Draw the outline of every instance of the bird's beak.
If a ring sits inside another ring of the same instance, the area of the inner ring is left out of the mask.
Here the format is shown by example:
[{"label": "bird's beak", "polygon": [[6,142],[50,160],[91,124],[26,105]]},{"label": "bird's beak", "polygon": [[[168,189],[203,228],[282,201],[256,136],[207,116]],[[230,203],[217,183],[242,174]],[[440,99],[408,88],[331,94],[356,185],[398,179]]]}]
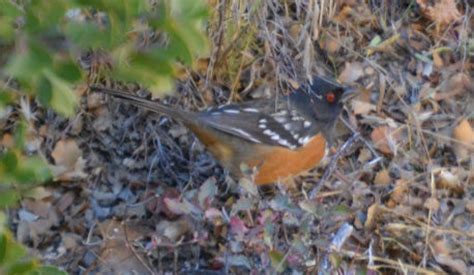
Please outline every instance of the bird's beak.
[{"label": "bird's beak", "polygon": [[358,95],[359,91],[357,88],[353,87],[345,87],[342,96],[341,101],[344,103],[348,102],[351,99]]}]

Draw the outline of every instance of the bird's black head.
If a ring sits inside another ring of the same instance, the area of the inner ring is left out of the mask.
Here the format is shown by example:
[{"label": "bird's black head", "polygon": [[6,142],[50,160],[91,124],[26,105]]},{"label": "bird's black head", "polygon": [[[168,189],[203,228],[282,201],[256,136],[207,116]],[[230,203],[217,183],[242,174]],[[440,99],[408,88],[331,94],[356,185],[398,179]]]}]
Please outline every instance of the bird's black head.
[{"label": "bird's black head", "polygon": [[334,80],[326,77],[317,76],[312,79],[312,81],[300,87],[299,90],[292,94],[293,100],[295,104],[299,105],[299,108],[304,109],[304,114],[311,114],[311,118],[317,121],[324,122],[331,122],[335,121],[342,110],[343,104],[343,100],[345,97],[346,88],[338,83]]}]

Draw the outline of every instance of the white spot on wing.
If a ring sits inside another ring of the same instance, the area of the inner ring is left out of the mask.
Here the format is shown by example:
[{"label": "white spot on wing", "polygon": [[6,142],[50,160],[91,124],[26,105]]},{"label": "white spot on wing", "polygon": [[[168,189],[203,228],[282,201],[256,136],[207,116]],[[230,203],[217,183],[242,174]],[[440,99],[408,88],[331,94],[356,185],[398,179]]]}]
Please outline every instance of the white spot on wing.
[{"label": "white spot on wing", "polygon": [[225,113],[234,114],[239,114],[240,112],[239,110],[235,109],[225,109],[224,111]]},{"label": "white spot on wing", "polygon": [[298,143],[304,145],[310,140],[310,137],[308,136],[304,136],[306,137],[302,137],[298,139]]},{"label": "white spot on wing", "polygon": [[266,128],[266,124],[260,124],[257,126],[261,129],[265,129]]},{"label": "white spot on wing", "polygon": [[276,116],[278,117],[274,117],[275,120],[280,123],[285,123],[287,121],[286,117]]},{"label": "white spot on wing", "polygon": [[267,122],[267,120],[263,118],[264,119],[260,119],[259,122],[259,123],[264,124],[268,123]]},{"label": "white spot on wing", "polygon": [[260,111],[258,109],[252,108],[244,108],[243,111],[248,112],[257,113]]},{"label": "white spot on wing", "polygon": [[257,143],[261,143],[261,141],[255,138],[250,134],[246,132],[241,129],[237,128],[230,128],[235,132],[236,132],[252,141]]},{"label": "white spot on wing", "polygon": [[306,129],[307,128],[311,126],[311,122],[307,121],[304,121],[303,125]]}]

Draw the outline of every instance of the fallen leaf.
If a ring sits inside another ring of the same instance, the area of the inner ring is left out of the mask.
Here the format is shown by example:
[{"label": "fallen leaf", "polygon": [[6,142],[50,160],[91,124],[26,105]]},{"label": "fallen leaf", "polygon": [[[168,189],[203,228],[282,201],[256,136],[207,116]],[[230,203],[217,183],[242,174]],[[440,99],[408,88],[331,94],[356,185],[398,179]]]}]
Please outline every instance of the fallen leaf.
[{"label": "fallen leaf", "polygon": [[57,142],[51,155],[55,161],[55,165],[51,167],[55,180],[67,181],[84,178],[88,175],[84,173],[85,161],[82,157],[82,152],[78,146],[75,140],[71,139],[64,139]]},{"label": "fallen leaf", "polygon": [[216,194],[217,194],[218,190],[216,183],[217,181],[215,177],[209,177],[199,189],[198,198],[199,205],[204,209],[208,207]]},{"label": "fallen leaf", "polygon": [[377,149],[381,152],[388,155],[396,155],[397,149],[397,144],[400,137],[400,132],[390,127],[386,126],[379,126],[372,131],[371,136],[372,141]]},{"label": "fallen leaf", "polygon": [[391,178],[387,169],[384,169],[378,172],[377,173],[375,177],[374,182],[377,185],[387,185],[391,182]]},{"label": "fallen leaf", "polygon": [[474,214],[474,201],[472,200],[471,200],[467,202],[465,208],[472,214]]},{"label": "fallen leaf", "polygon": [[467,119],[463,119],[453,130],[452,137],[461,143],[453,142],[453,147],[458,161],[462,161],[469,158],[474,152],[473,147],[474,149],[474,131]]},{"label": "fallen leaf", "polygon": [[459,273],[457,274],[468,274],[467,269],[466,263],[460,259],[455,259],[453,258],[449,255],[442,254],[440,255],[435,255],[435,258],[438,263],[448,266]]},{"label": "fallen leaf", "polygon": [[342,83],[347,84],[353,83],[359,79],[364,75],[364,69],[363,65],[359,62],[346,62],[343,70],[339,76],[338,80]]},{"label": "fallen leaf", "polygon": [[90,110],[95,109],[103,105],[103,95],[99,93],[92,93],[87,96],[87,108]]},{"label": "fallen leaf", "polygon": [[461,183],[459,179],[458,175],[454,174],[451,172],[447,170],[444,169],[439,172],[438,176],[437,185],[438,188],[447,189],[457,194],[463,194],[464,192],[464,188]]},{"label": "fallen leaf", "polygon": [[375,105],[371,103],[371,99],[372,93],[370,90],[366,89],[361,89],[357,94],[355,98],[350,101],[352,109],[352,112],[356,115],[366,115],[370,113],[371,111],[375,111],[376,110],[376,106]]},{"label": "fallen leaf", "polygon": [[235,234],[240,237],[243,237],[249,230],[245,224],[243,220],[236,216],[232,217],[231,216],[230,223],[231,232],[234,234]]},{"label": "fallen leaf", "polygon": [[82,156],[82,152],[75,141],[76,140],[70,139],[64,139],[57,142],[51,155],[54,160],[56,165],[66,166],[70,168],[74,166],[77,162],[78,158]]},{"label": "fallen leaf", "polygon": [[180,239],[186,234],[192,231],[192,225],[188,219],[183,218],[176,221],[168,221],[164,220],[159,223],[156,228],[157,232],[171,241],[174,242],[178,241]]},{"label": "fallen leaf", "polygon": [[69,208],[73,203],[76,197],[76,194],[73,192],[68,192],[64,194],[63,194],[59,200],[56,204],[56,208],[57,208],[59,212],[64,213],[65,210]]},{"label": "fallen leaf", "polygon": [[468,91],[473,91],[474,87],[469,76],[464,73],[458,73],[453,75],[447,80],[442,83],[436,89],[436,93],[433,98],[437,101],[445,100]]},{"label": "fallen leaf", "polygon": [[374,227],[377,216],[379,212],[379,205],[378,203],[374,203],[368,208],[367,213],[367,218],[364,224],[364,227],[367,228],[371,229]]},{"label": "fallen leaf", "polygon": [[6,148],[12,148],[15,144],[15,143],[14,139],[12,135],[8,133],[6,133],[2,136],[2,140],[0,141],[0,145]]},{"label": "fallen leaf", "polygon": [[351,106],[354,114],[357,115],[366,115],[370,113],[371,111],[375,111],[376,110],[376,106],[370,102],[370,94],[368,97],[364,97],[360,96],[351,100]]},{"label": "fallen leaf", "polygon": [[166,198],[165,197],[163,201],[165,205],[172,213],[179,215],[191,214],[195,208],[191,203],[184,199],[182,200],[184,201],[179,201],[179,199]]},{"label": "fallen leaf", "polygon": [[97,261],[99,273],[119,273],[124,272],[132,274],[148,274],[149,270],[142,264],[147,261],[143,252],[137,249],[133,250],[131,245],[135,242],[151,233],[147,228],[136,225],[132,223],[124,224],[114,220],[108,220],[98,225],[99,226],[103,241],[101,243],[100,261]]},{"label": "fallen leaf", "polygon": [[389,208],[393,208],[403,201],[408,190],[408,182],[404,180],[397,180],[395,184],[395,187],[387,203],[387,207]]},{"label": "fallen leaf", "polygon": [[[459,20],[462,15],[457,8],[455,0],[443,0],[435,1],[421,0],[417,0],[417,2],[420,7],[422,14],[434,22],[435,22],[438,31],[447,26],[453,22]],[[434,6],[428,4],[434,2]]]},{"label": "fallen leaf", "polygon": [[41,186],[37,187],[36,187],[28,191],[23,194],[24,197],[31,198],[35,200],[43,200],[52,196],[53,194],[51,191]]},{"label": "fallen leaf", "polygon": [[425,201],[424,206],[424,207],[428,209],[428,210],[435,211],[439,209],[440,205],[439,201],[435,198],[429,198]]}]

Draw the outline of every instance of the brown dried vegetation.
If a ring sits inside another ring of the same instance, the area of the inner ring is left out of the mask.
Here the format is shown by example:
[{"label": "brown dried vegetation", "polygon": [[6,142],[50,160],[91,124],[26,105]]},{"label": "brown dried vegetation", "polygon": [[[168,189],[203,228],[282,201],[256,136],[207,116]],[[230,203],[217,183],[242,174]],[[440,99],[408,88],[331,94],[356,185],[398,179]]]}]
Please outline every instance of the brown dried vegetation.
[{"label": "brown dried vegetation", "polygon": [[[59,265],[70,271],[97,272],[136,271],[140,273],[174,272],[188,274],[205,274],[281,272],[296,274],[321,272],[440,273],[474,274],[474,103],[473,74],[474,42],[472,36],[473,12],[467,1],[444,0],[438,1],[331,1],[213,0],[208,32],[212,47],[210,55],[197,61],[194,68],[180,70],[177,94],[164,100],[175,107],[195,110],[228,101],[237,101],[288,92],[312,74],[337,75],[341,82],[359,87],[360,95],[346,107],[333,149],[333,159],[292,182],[259,191],[248,177],[236,182],[228,177],[186,128],[167,117],[153,116],[130,106],[92,94],[83,94],[82,109],[73,119],[65,120],[46,111],[39,113],[37,142],[54,167],[56,185],[37,189],[23,202],[14,222],[17,238],[31,247],[44,261]],[[0,139],[3,146],[8,146],[9,136]],[[136,85],[122,86],[126,89],[139,90]]]}]

